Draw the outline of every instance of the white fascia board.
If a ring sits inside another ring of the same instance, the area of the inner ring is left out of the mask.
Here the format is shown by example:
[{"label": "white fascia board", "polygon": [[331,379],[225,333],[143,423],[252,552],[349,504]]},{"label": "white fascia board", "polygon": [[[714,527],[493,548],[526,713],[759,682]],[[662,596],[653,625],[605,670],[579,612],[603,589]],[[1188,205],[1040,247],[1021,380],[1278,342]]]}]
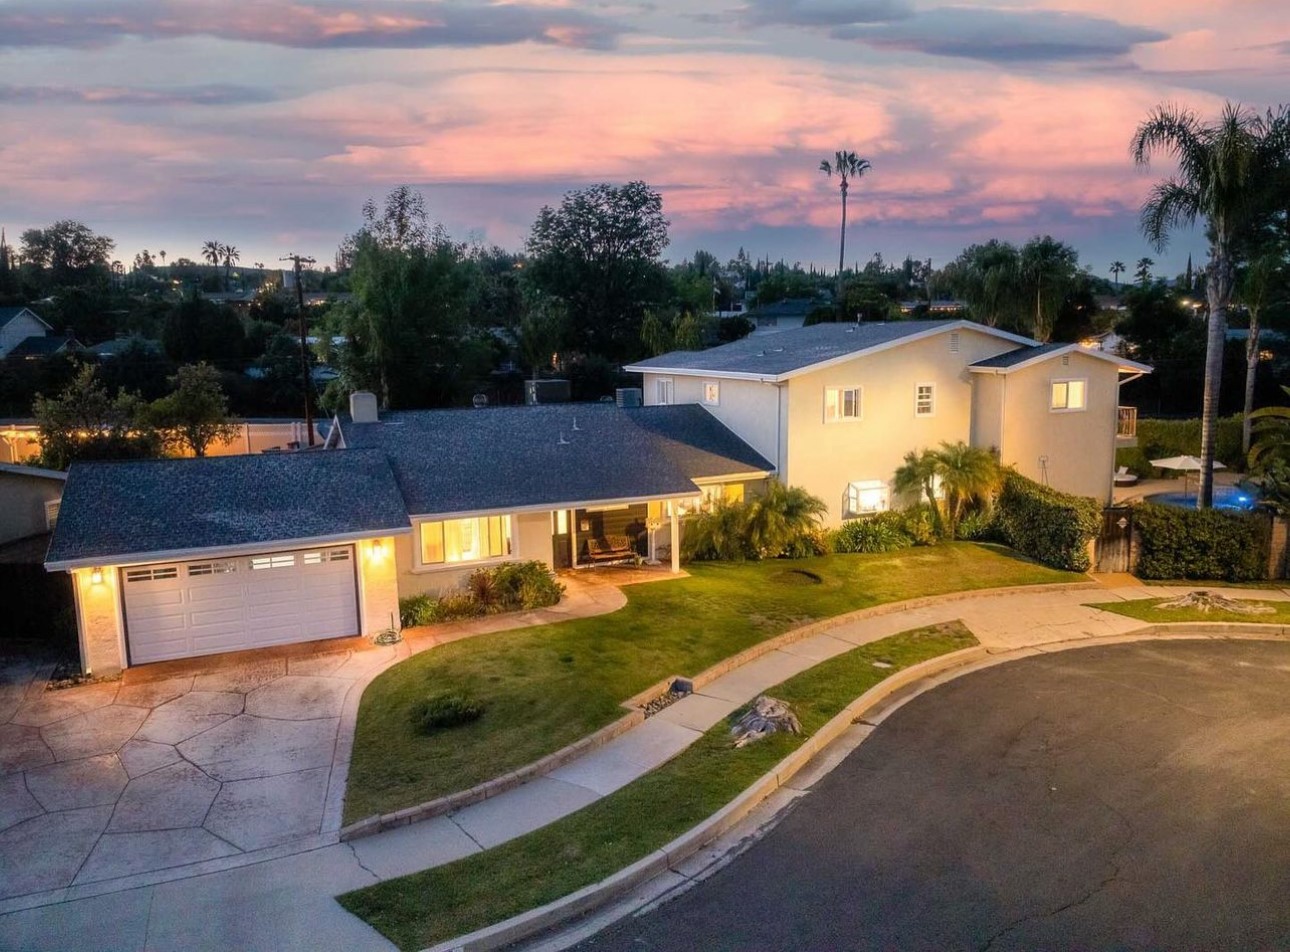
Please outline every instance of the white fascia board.
[{"label": "white fascia board", "polygon": [[695,490],[684,493],[673,493],[605,499],[575,500],[468,511],[416,514],[411,514],[410,518],[415,521],[441,521],[499,515],[510,515],[605,506],[611,506],[646,502],[665,501],[680,498],[691,498],[700,494],[696,483]]},{"label": "white fascia board", "polygon": [[67,472],[17,464],[0,464],[0,473],[10,473],[16,475],[56,480],[65,482],[67,478]]},{"label": "white fascia board", "polygon": [[317,546],[348,543],[389,536],[411,534],[411,525],[405,527],[364,531],[294,539],[276,540],[250,544],[179,549],[83,558],[44,563],[46,571],[69,571],[77,568],[116,567],[211,558],[228,557],[295,550]]},{"label": "white fascia board", "polygon": [[781,383],[796,377],[850,361],[865,356],[882,352],[949,332],[965,330],[975,331],[1023,346],[1036,346],[1037,342],[1032,339],[965,320],[957,320],[889,341],[864,348],[778,374],[772,374],[681,368],[643,367],[639,365],[624,366],[624,371],[667,375],[749,380],[768,383]]},{"label": "white fascia board", "polygon": [[1154,372],[1150,366],[1095,350],[1073,343],[1065,347],[1049,351],[1008,367],[981,367],[969,366],[969,371],[976,373],[1008,374],[1060,356],[1077,354],[1104,361],[1115,363],[1121,372],[1141,374]]},{"label": "white fascia board", "polygon": [[709,477],[694,478],[695,484],[699,486],[712,485],[728,482],[750,480],[767,478],[774,475],[775,470],[769,470],[741,472]]}]

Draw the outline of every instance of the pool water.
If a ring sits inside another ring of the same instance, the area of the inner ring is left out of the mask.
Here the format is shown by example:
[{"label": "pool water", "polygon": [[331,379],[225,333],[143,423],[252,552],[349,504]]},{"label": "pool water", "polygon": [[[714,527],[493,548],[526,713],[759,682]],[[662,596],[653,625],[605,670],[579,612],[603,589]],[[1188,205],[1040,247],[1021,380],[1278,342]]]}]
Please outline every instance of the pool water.
[{"label": "pool water", "polygon": [[[1217,509],[1251,511],[1258,507],[1258,499],[1256,495],[1239,487],[1228,486],[1214,488],[1213,507]],[[1197,497],[1195,492],[1170,492],[1153,494],[1146,497],[1144,501],[1182,508],[1195,508]]]}]

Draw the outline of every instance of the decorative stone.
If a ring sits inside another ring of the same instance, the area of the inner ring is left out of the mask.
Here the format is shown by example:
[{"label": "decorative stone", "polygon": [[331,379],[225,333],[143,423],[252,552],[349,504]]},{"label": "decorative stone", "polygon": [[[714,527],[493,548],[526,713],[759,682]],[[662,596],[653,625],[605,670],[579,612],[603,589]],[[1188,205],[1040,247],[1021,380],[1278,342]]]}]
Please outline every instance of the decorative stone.
[{"label": "decorative stone", "polygon": [[741,747],[776,732],[801,733],[801,724],[786,702],[763,695],[757,697],[749,709],[736,721],[731,730],[735,747]]},{"label": "decorative stone", "polygon": [[1251,602],[1246,600],[1230,598],[1209,590],[1198,590],[1158,604],[1156,608],[1166,610],[1195,610],[1205,613],[1217,611],[1239,614],[1267,614],[1275,612],[1274,606]]}]

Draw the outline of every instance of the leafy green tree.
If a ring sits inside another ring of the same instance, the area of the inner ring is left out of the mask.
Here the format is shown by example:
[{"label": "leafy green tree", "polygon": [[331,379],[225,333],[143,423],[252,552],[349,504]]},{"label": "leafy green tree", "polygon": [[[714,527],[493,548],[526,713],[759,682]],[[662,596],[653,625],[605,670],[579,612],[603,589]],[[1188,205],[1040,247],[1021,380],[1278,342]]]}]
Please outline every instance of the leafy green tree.
[{"label": "leafy green tree", "polygon": [[1129,345],[1135,358],[1152,364],[1175,356],[1177,346],[1188,328],[1192,317],[1173,291],[1162,284],[1153,284],[1145,287],[1132,287],[1125,295],[1127,314],[1117,326],[1117,331]]},{"label": "leafy green tree", "polygon": [[1248,333],[1245,350],[1246,367],[1243,410],[1242,451],[1248,455],[1251,445],[1251,428],[1257,370],[1260,359],[1261,320],[1264,311],[1278,290],[1283,290],[1282,260],[1281,256],[1266,252],[1250,262],[1238,276],[1234,292],[1244,306],[1248,317]]},{"label": "leafy green tree", "polygon": [[532,379],[537,380],[542,368],[551,369],[558,360],[558,355],[563,345],[567,331],[567,319],[562,303],[531,293],[525,303],[523,316],[512,331],[521,362],[531,370]]},{"label": "leafy green tree", "polygon": [[1234,290],[1233,243],[1284,185],[1286,167],[1290,162],[1290,116],[1285,109],[1260,115],[1229,102],[1216,122],[1204,122],[1192,111],[1168,105],[1159,106],[1138,126],[1130,146],[1136,165],[1147,166],[1152,156],[1162,153],[1176,161],[1177,173],[1154,186],[1142,209],[1141,230],[1157,249],[1164,249],[1172,229],[1206,220],[1211,252],[1206,270],[1208,313],[1198,508],[1210,508],[1213,500],[1214,432],[1217,419],[1228,311]]},{"label": "leafy green tree", "polygon": [[679,350],[701,350],[704,345],[704,321],[691,312],[663,312],[647,311],[642,322],[641,337],[652,356]]},{"label": "leafy green tree", "polygon": [[1078,254],[1072,247],[1045,234],[1033,238],[1022,247],[1019,256],[1020,294],[1024,309],[1030,313],[1029,328],[1031,336],[1043,343],[1050,339],[1060,312],[1074,286],[1078,272]]},{"label": "leafy green tree", "polygon": [[180,366],[170,383],[175,389],[148,406],[144,415],[166,448],[179,453],[191,452],[194,456],[203,457],[212,443],[232,441],[240,434],[240,424],[230,417],[227,398],[221,386],[218,371],[208,363]]},{"label": "leafy green tree", "polygon": [[173,307],[166,316],[162,332],[162,342],[166,355],[177,364],[208,362],[230,369],[242,366],[245,332],[242,322],[230,308],[204,299],[194,293]]},{"label": "leafy green tree", "polygon": [[600,184],[566,194],[558,208],[543,207],[533,226],[526,246],[530,261],[526,274],[536,289],[564,303],[568,319],[568,341],[570,348],[618,361],[630,360],[641,354],[640,327],[646,310],[665,304],[668,288],[661,255],[668,242],[668,220],[663,216],[661,196],[642,181],[620,185]]},{"label": "leafy green tree", "polygon": [[113,397],[97,379],[94,365],[85,364],[61,393],[51,398],[37,393],[32,410],[39,427],[41,442],[40,464],[50,469],[65,469],[76,460],[143,458],[157,455],[159,444],[143,413],[144,405],[138,396],[121,391]]},{"label": "leafy green tree", "polygon": [[942,280],[953,294],[967,304],[974,319],[990,327],[1013,326],[1020,308],[1021,288],[1021,261],[1017,248],[1008,242],[992,239],[984,244],[971,245],[943,270]]},{"label": "leafy green tree", "polygon": [[84,224],[73,220],[60,220],[47,227],[28,229],[20,235],[21,259],[25,266],[38,272],[41,286],[45,288],[100,282],[106,279],[109,260],[116,243],[110,238],[96,234]]}]

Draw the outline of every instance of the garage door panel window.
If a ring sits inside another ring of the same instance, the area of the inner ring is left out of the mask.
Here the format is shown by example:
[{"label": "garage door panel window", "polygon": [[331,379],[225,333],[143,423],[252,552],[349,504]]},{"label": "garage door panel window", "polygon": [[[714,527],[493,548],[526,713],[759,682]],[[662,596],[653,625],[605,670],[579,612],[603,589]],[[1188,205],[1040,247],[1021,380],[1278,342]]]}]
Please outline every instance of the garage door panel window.
[{"label": "garage door panel window", "polygon": [[126,578],[127,582],[163,581],[178,578],[178,566],[166,566],[158,567],[126,570]]},{"label": "garage door panel window", "polygon": [[420,561],[423,566],[482,561],[505,557],[511,554],[511,521],[509,516],[490,516],[438,522],[424,522],[420,524]]},{"label": "garage door panel window", "polygon": [[185,571],[189,578],[196,577],[214,575],[231,574],[237,571],[238,567],[237,563],[233,561],[215,562],[190,564]]},{"label": "garage door panel window", "polygon": [[294,554],[281,554],[269,556],[256,557],[250,558],[250,566],[253,571],[290,568],[295,566],[296,558]]}]

